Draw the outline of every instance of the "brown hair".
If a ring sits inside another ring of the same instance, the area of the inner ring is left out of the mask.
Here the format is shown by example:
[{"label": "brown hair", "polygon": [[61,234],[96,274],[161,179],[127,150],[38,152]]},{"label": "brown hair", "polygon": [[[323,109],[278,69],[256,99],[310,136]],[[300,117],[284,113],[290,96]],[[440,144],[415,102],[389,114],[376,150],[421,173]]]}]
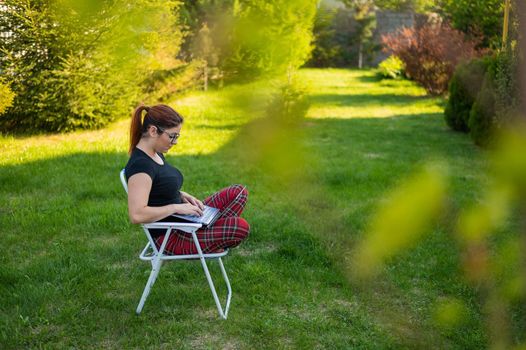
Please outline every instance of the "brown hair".
[{"label": "brown hair", "polygon": [[[142,105],[136,108],[132,116],[130,131],[130,144],[129,153],[131,153],[138,143],[143,135],[147,132],[148,127],[152,125],[166,129],[179,126],[183,122],[183,118],[180,114],[170,107],[162,104],[149,107]],[[143,119],[142,117],[143,111],[147,111]],[[158,133],[162,133],[161,132],[158,128]]]}]

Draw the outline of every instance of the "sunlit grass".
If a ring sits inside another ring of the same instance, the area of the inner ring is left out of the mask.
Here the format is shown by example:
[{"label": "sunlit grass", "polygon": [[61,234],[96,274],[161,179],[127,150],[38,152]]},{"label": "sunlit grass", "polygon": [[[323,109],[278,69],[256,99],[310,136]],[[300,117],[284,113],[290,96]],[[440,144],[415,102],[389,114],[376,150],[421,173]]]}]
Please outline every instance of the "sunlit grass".
[{"label": "sunlit grass", "polygon": [[[226,90],[203,92],[196,92],[179,97],[167,103],[181,113],[185,118],[182,134],[179,144],[172,150],[171,154],[188,155],[204,155],[216,152],[235,137],[241,127],[257,115],[248,114],[240,101],[234,99],[246,99],[262,93],[269,88],[264,84],[273,84],[260,82],[243,86],[234,86]],[[80,131],[63,134],[12,137],[0,134],[0,165],[15,164],[21,164],[27,161],[45,159],[78,153],[105,152],[121,152],[127,149],[129,140],[128,136],[130,119],[132,111],[130,109],[129,116],[123,115],[122,119],[101,130],[91,131]],[[149,105],[155,104],[155,101],[144,101]]]}]

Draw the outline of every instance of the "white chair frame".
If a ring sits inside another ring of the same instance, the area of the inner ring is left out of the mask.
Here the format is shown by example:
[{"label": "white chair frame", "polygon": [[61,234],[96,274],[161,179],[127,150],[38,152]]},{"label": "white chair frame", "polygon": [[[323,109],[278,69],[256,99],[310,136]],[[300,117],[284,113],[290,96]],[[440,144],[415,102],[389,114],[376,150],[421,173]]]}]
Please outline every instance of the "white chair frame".
[{"label": "white chair frame", "polygon": [[[156,222],[141,225],[148,240],[148,242],[138,257],[144,261],[150,261],[152,267],[149,278],[147,282],[136,310],[136,314],[140,314],[143,308],[150,291],[154,284],[164,261],[181,260],[200,260],[215,302],[218,311],[221,318],[226,320],[230,306],[232,291],[229,279],[221,259],[228,254],[228,250],[218,253],[203,253],[197,237],[196,232],[203,225],[194,223],[170,222]],[[164,250],[171,234],[174,229],[191,234],[197,250],[197,254],[175,255],[165,254]],[[208,259],[217,259],[228,291],[225,308],[223,308],[220,302],[211,276],[206,261]],[[148,229],[166,229],[165,237],[159,249],[157,249]],[[128,192],[127,182],[125,176],[124,168],[120,173],[120,179],[124,189]]]}]

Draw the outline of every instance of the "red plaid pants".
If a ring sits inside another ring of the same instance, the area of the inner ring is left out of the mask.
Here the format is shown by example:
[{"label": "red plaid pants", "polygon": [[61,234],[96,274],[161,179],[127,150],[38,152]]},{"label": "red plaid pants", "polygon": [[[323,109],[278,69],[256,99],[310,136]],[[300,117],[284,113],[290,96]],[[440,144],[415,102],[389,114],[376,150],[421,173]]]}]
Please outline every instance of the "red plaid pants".
[{"label": "red plaid pants", "polygon": [[[250,227],[246,220],[240,217],[247,201],[248,193],[246,187],[239,185],[233,185],[219,191],[205,199],[202,203],[220,209],[221,214],[214,224],[205,228],[199,229],[196,233],[203,253],[210,253],[237,246],[248,236]],[[197,254],[197,250],[191,234],[178,230],[173,230],[166,245],[165,249],[165,253],[178,255],[185,254]],[[164,234],[155,239],[158,249],[164,240]]]}]

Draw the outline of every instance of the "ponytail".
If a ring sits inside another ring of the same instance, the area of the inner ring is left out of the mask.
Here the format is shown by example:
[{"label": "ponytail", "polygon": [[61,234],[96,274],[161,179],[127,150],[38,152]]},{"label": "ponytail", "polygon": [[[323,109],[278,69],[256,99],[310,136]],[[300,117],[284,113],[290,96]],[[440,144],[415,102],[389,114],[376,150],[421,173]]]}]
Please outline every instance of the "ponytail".
[{"label": "ponytail", "polygon": [[[132,116],[130,131],[130,144],[129,153],[130,155],[135,147],[136,147],[144,133],[146,132],[149,125],[153,125],[166,128],[175,127],[183,123],[183,117],[169,106],[160,104],[150,107],[143,105],[136,108]],[[144,121],[142,117],[143,111],[146,111]]]},{"label": "ponytail", "polygon": [[146,106],[142,105],[137,107],[134,112],[132,117],[130,131],[130,140],[129,155],[139,142],[142,135],[142,111],[147,111],[150,109]]}]

